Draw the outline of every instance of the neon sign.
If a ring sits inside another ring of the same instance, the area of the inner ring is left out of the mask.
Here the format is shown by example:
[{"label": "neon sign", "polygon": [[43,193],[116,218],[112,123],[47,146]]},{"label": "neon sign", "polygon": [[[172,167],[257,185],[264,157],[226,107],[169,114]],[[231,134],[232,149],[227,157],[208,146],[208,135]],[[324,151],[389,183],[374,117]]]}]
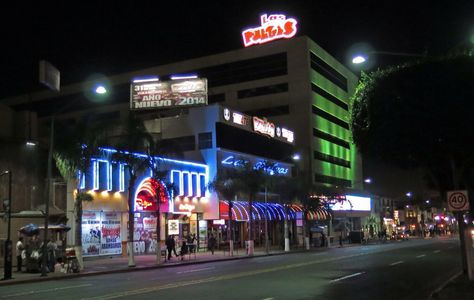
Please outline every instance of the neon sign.
[{"label": "neon sign", "polygon": [[[221,160],[221,164],[224,165],[232,167],[237,167],[242,166],[249,162],[249,161],[243,159],[239,159],[233,156],[234,155],[230,155]],[[276,164],[272,170],[271,170],[267,168],[264,170],[271,175],[274,175],[275,172],[279,174],[283,175],[288,173],[289,169],[284,167],[277,164]],[[262,161],[258,161],[260,162],[255,163],[254,168],[258,169],[264,166]]]},{"label": "neon sign", "polygon": [[278,39],[287,38],[291,38],[296,34],[297,30],[297,21],[293,18],[286,18],[286,16],[282,14],[273,14],[269,15],[265,14],[260,16],[261,26],[244,30],[242,33],[245,48],[246,47],[256,44],[262,44]]},{"label": "neon sign", "polygon": [[273,137],[275,136],[275,124],[267,121],[268,120],[258,118],[258,117],[253,116],[253,123],[254,131]]},{"label": "neon sign", "polygon": [[186,211],[187,213],[187,215],[191,215],[192,211],[194,211],[196,208],[196,206],[191,204],[187,204],[187,203],[185,204],[179,204],[179,208],[177,208],[181,211]]}]

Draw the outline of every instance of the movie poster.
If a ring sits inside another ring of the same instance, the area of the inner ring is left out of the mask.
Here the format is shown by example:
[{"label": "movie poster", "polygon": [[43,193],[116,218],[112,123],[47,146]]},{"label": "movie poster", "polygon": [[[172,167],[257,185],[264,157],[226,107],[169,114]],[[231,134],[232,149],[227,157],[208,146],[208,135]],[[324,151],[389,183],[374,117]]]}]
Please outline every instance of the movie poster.
[{"label": "movie poster", "polygon": [[101,230],[100,232],[101,221],[100,212],[83,212],[82,221],[82,248],[83,256],[92,256],[99,255],[101,242]]},{"label": "movie poster", "polygon": [[102,215],[101,226],[102,230],[101,235],[101,243],[100,254],[102,255],[121,254],[122,252],[120,230],[121,232],[120,216],[118,213],[112,212],[103,212]]}]

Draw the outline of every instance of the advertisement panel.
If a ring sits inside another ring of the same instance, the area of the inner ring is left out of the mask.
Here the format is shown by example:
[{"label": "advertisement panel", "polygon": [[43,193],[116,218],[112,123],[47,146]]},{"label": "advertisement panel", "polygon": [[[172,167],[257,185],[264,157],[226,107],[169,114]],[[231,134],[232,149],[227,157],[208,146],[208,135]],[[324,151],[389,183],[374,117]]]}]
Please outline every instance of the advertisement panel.
[{"label": "advertisement panel", "polygon": [[84,256],[110,255],[121,254],[122,251],[121,246],[121,227],[120,214],[113,212],[84,212],[82,220],[82,233],[83,255]]},{"label": "advertisement panel", "polygon": [[134,239],[134,252],[138,254],[154,254],[156,250],[157,240],[157,224],[158,218],[156,217],[156,213],[137,213],[135,218]]},{"label": "advertisement panel", "polygon": [[160,81],[147,82],[135,82],[131,84],[131,90],[130,107],[132,110],[155,109],[164,108],[183,107],[207,105],[208,101],[207,79],[201,78],[186,79],[158,82]]}]

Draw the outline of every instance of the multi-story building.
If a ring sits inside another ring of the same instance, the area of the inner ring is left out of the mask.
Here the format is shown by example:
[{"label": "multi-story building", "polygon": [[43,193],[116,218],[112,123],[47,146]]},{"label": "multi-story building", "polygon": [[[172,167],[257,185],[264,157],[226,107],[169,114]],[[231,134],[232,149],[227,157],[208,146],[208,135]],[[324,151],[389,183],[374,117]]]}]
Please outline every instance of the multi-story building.
[{"label": "multi-story building", "polygon": [[[213,55],[135,71],[108,77],[110,94],[107,100],[102,102],[88,101],[83,87],[89,87],[91,83],[64,86],[59,94],[47,91],[26,96],[1,100],[15,110],[32,110],[38,112],[40,120],[45,120],[66,102],[74,102],[60,116],[75,118],[85,116],[89,119],[111,119],[124,117],[129,113],[130,83],[134,78],[155,75],[165,80],[174,74],[193,73],[208,79],[209,104],[218,103],[250,115],[270,118],[275,122],[292,129],[295,133],[296,149],[302,157],[300,169],[310,175],[315,184],[361,189],[361,165],[360,158],[351,139],[349,123],[350,96],[354,93],[357,77],[308,37],[301,36]],[[168,111],[157,108],[138,113],[146,119],[154,119],[170,113],[176,114],[176,110]],[[188,113],[185,109],[177,113]]]}]

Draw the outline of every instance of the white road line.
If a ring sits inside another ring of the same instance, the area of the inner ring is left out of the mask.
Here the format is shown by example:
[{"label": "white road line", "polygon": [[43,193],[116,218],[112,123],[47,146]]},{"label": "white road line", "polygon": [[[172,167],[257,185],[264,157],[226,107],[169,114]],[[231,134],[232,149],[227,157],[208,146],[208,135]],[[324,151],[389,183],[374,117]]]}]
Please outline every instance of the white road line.
[{"label": "white road line", "polygon": [[339,278],[331,280],[331,282],[336,282],[346,279],[358,276],[363,274],[366,272],[359,272],[357,273],[356,273],[349,275]]},{"label": "white road line", "polygon": [[33,290],[26,292],[17,293],[15,294],[3,295],[2,298],[16,297],[19,296],[31,295],[35,294],[40,293],[54,292],[59,290],[63,290],[75,288],[80,288],[90,286],[92,286],[92,284],[81,284],[83,285],[70,286],[54,288],[42,290]]},{"label": "white road line", "polygon": [[206,270],[215,269],[215,267],[207,267],[209,268],[194,269],[190,270],[182,271],[177,272],[177,274],[189,273],[193,272],[197,272]]},{"label": "white road line", "polygon": [[436,250],[434,251],[432,252],[434,253],[438,253],[442,250]]},{"label": "white road line", "polygon": [[272,300],[275,298],[271,297],[269,298],[265,298],[261,300]]},{"label": "white road line", "polygon": [[311,255],[315,256],[327,254],[326,252],[320,252],[318,253],[314,253]]},{"label": "white road line", "polygon": [[396,261],[398,262],[391,263],[390,266],[393,266],[404,263],[404,261]]},{"label": "white road line", "polygon": [[427,256],[425,254],[421,254],[421,255],[416,256],[416,258],[421,258]]}]

